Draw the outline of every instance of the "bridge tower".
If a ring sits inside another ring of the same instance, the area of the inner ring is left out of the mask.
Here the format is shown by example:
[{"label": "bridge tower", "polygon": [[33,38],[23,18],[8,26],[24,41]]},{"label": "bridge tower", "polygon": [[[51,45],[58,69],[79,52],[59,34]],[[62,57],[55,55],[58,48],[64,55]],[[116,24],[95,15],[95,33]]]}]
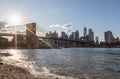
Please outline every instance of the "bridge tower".
[{"label": "bridge tower", "polygon": [[28,23],[30,24],[26,24],[26,44],[28,48],[35,48],[36,44],[36,23]]}]

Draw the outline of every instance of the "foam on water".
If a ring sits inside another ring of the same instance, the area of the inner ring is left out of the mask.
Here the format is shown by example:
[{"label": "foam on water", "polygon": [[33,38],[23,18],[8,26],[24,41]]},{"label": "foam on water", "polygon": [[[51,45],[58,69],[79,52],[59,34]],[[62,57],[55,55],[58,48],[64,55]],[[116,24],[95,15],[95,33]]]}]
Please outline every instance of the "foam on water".
[{"label": "foam on water", "polygon": [[[48,78],[57,79],[55,78],[62,79],[74,79],[74,78],[67,76],[68,77],[62,76],[60,76],[56,74],[51,73],[49,69],[48,68],[43,66],[43,67],[40,68],[35,65],[35,61],[29,60],[28,61],[27,57],[25,57],[22,53],[22,51],[18,50],[11,49],[7,50],[2,50],[0,51],[1,53],[5,52],[3,53],[8,53],[12,55],[8,57],[2,57],[3,62],[7,64],[11,64],[17,66],[27,69],[29,72],[37,77],[42,78],[46,78],[50,79]],[[26,50],[23,52],[28,52],[31,50]]]},{"label": "foam on water", "polygon": [[13,55],[8,57],[3,57],[4,62],[7,63],[22,67],[28,69],[31,73],[32,74],[38,77],[44,78],[47,79],[57,79],[55,78],[62,79],[83,79],[99,79],[97,78],[106,79],[119,79],[120,73],[120,60],[119,62],[120,54],[120,49],[104,49],[84,48],[71,48],[67,49],[55,49],[57,50],[49,49],[37,49],[31,50],[33,49],[25,50],[27,49],[21,50],[11,50],[13,49],[7,50],[1,50],[1,52],[7,52]]}]

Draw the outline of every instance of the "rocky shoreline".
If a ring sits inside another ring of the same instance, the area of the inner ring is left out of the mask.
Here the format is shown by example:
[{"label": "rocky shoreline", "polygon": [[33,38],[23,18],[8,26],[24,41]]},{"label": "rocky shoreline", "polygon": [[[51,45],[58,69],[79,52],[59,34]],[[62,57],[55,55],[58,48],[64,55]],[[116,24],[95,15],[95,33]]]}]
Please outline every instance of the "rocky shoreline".
[{"label": "rocky shoreline", "polygon": [[0,67],[0,79],[39,79],[37,78],[36,78],[32,75],[25,69],[11,65],[5,64],[3,64],[1,62]]},{"label": "rocky shoreline", "polygon": [[28,71],[27,69],[22,68],[12,65],[7,64],[3,62],[2,61],[1,57],[6,56],[12,56],[10,54],[6,53],[0,53],[0,79],[40,79],[42,78],[37,78],[29,72]]},{"label": "rocky shoreline", "polygon": [[0,53],[0,79],[74,79],[69,77],[64,77],[53,74],[55,75],[52,74],[46,73],[45,74],[43,70],[43,74],[40,75],[36,77],[30,73],[27,69],[23,68],[13,65],[5,63],[2,61],[1,57],[7,56],[11,56],[11,54],[7,53]]}]

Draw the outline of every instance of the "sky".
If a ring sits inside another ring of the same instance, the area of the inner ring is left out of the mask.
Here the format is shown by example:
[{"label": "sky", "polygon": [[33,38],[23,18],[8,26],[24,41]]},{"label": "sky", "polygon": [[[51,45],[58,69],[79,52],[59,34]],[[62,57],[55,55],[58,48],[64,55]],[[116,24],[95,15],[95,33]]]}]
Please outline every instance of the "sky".
[{"label": "sky", "polygon": [[[37,33],[42,33],[42,31],[44,32],[53,31],[55,30],[60,33],[60,31],[66,31],[66,29],[64,26],[65,25],[71,25],[71,27],[67,29],[71,30],[72,31],[67,34],[69,34],[73,31],[79,30],[80,34],[80,36],[83,36],[83,27],[92,28],[95,33],[95,36],[99,36],[99,38],[102,42],[104,39],[104,32],[110,30],[112,31],[114,36],[116,37],[116,36],[120,37],[120,30],[119,32],[120,26],[120,0],[0,0],[0,21],[7,21],[7,15],[10,14],[20,13],[23,16],[21,17],[25,17],[24,22],[24,23],[35,22],[37,23]],[[23,30],[23,29],[24,28],[20,29]],[[2,25],[1,23],[0,25]],[[61,27],[62,25],[63,27]]]}]

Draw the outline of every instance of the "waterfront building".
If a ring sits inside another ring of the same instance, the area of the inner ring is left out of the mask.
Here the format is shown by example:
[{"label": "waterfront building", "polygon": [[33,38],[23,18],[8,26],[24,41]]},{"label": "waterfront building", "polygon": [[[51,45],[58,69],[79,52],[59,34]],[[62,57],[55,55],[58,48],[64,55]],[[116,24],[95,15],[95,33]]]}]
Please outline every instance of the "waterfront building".
[{"label": "waterfront building", "polygon": [[[64,47],[68,46],[68,41],[63,40],[59,40],[60,43],[59,43],[61,47]],[[68,39],[68,35],[64,32],[61,32],[61,34],[60,38],[64,39]]]},{"label": "waterfront building", "polygon": [[46,37],[49,37],[49,33],[46,33]]},{"label": "waterfront building", "polygon": [[119,42],[119,37],[118,37],[114,39],[115,42]]},{"label": "waterfront building", "polygon": [[114,42],[114,37],[111,31],[108,31],[104,33],[105,42],[108,43]]},{"label": "waterfront building", "polygon": [[58,38],[58,34],[55,30],[52,34],[51,30],[49,33],[46,33],[46,37]]},{"label": "waterfront building", "polygon": [[96,45],[99,45],[99,38],[100,37],[96,36]]},{"label": "waterfront building", "polygon": [[61,38],[66,38],[66,34],[67,35],[65,32],[61,32]]},{"label": "waterfront building", "polygon": [[91,40],[93,43],[94,41],[94,31],[92,31]]},{"label": "waterfront building", "polygon": [[90,42],[94,42],[94,31],[91,30],[93,29],[89,29],[89,40]]},{"label": "waterfront building", "polygon": [[55,30],[53,33],[52,32],[50,36],[53,38],[58,38],[58,34]]},{"label": "waterfront building", "polygon": [[53,32],[49,31],[49,37],[51,37],[52,33]]},{"label": "waterfront building", "polygon": [[69,37],[69,39],[75,39],[75,33],[73,31],[72,33]]},{"label": "waterfront building", "polygon": [[[58,40],[52,39],[46,39],[45,41],[49,44],[53,46],[58,46]],[[54,38],[58,38],[58,33],[55,31],[52,33],[50,30],[49,33],[46,33],[46,37]]]},{"label": "waterfront building", "polygon": [[75,33],[75,40],[79,40],[79,32],[78,29]]}]

